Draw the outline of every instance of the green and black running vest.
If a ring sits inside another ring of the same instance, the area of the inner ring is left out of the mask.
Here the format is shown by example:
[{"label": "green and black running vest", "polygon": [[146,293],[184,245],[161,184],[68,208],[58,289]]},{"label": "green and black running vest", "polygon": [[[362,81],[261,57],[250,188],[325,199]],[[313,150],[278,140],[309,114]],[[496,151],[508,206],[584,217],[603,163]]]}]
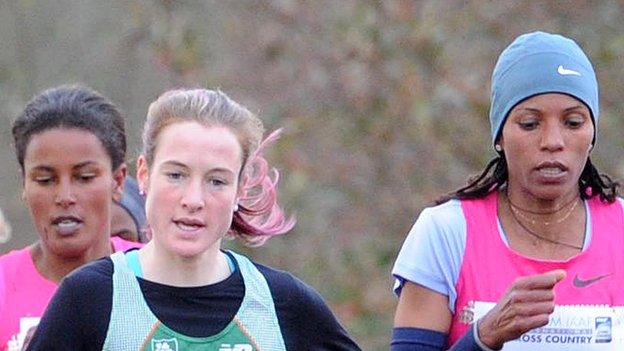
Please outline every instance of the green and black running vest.
[{"label": "green and black running vest", "polygon": [[245,294],[240,307],[233,320],[218,334],[206,337],[191,337],[175,332],[159,321],[147,305],[134,272],[130,268],[124,253],[118,252],[111,256],[114,265],[112,311],[103,351],[198,351],[285,351],[285,346],[277,318],[271,293],[265,278],[250,260],[243,256],[230,252],[239,265],[245,286]]}]

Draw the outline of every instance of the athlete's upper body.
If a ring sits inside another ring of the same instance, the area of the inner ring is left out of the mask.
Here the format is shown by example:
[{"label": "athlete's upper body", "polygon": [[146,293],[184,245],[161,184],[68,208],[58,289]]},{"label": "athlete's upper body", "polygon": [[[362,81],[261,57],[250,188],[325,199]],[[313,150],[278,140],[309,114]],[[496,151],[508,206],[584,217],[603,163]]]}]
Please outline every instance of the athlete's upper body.
[{"label": "athlete's upper body", "polygon": [[[225,236],[233,236],[251,245],[261,245],[271,236],[285,233],[293,227],[295,221],[285,217],[276,200],[276,181],[261,152],[265,145],[277,137],[275,132],[262,142],[263,126],[258,118],[221,92],[199,89],[168,91],[150,105],[143,135],[143,152],[138,161],[137,178],[141,189],[146,195],[147,220],[152,238],[142,249],[124,254],[119,253],[75,272],[63,282],[33,339],[28,350],[86,350],[93,349],[116,350],[274,350],[297,349],[309,342],[308,336],[316,340],[308,349],[358,350],[317,294],[289,275],[256,265],[243,256],[221,251],[221,242]],[[82,337],[59,346],[56,341],[68,318],[70,329],[99,336],[94,347]],[[75,296],[94,289],[88,296],[104,295],[97,301],[86,301]],[[312,326],[319,333],[316,337],[306,330]],[[301,317],[310,319],[310,325],[301,322]],[[94,325],[92,315],[102,316]],[[100,312],[102,302],[108,308]],[[304,314],[293,318],[293,313]]]},{"label": "athlete's upper body", "polygon": [[[622,207],[617,198],[617,184],[598,172],[588,157],[594,145],[599,114],[597,81],[591,64],[579,46],[567,37],[540,32],[520,35],[501,55],[493,72],[490,118],[493,144],[498,155],[479,176],[465,187],[439,200],[437,206],[423,211],[406,240],[393,269],[393,274],[397,280],[395,291],[399,295],[392,346],[392,350],[477,350],[500,349],[508,342],[535,336],[535,343],[549,334],[532,334],[536,329],[547,325],[556,305],[624,305],[624,294],[618,286],[624,283],[624,275],[613,267],[620,263],[624,244]],[[580,306],[577,311],[588,312]]]},{"label": "athlete's upper body", "polygon": [[119,200],[126,171],[125,159],[126,145],[124,121],[116,106],[100,94],[86,87],[74,86],[62,86],[44,91],[33,98],[14,122],[12,130],[16,155],[21,169],[23,184],[23,198],[29,209],[39,238],[35,243],[21,250],[17,250],[0,257],[0,292],[0,350],[19,350],[28,331],[35,325],[61,279],[76,268],[84,264],[111,254],[116,249],[128,249],[128,245],[122,240],[110,238],[111,207],[114,200]]}]

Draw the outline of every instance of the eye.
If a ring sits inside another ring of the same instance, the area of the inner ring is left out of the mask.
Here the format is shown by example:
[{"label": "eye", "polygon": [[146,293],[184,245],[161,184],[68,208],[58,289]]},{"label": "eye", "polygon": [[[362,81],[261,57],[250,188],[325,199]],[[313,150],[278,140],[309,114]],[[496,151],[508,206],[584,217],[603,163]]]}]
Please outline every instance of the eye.
[{"label": "eye", "polygon": [[534,130],[539,124],[537,119],[525,119],[517,122],[521,129],[529,131],[530,130]]},{"label": "eye", "polygon": [[208,181],[210,185],[218,187],[223,186],[228,184],[225,180],[218,178],[210,178]]},{"label": "eye", "polygon": [[52,176],[44,175],[46,176],[41,175],[43,176],[35,176],[33,179],[37,184],[42,185],[47,185],[52,183],[53,182],[53,178]]},{"label": "eye", "polygon": [[165,173],[166,177],[170,180],[174,181],[178,181],[182,179],[183,179],[184,175],[182,172],[174,171],[170,171]]},{"label": "eye", "polygon": [[574,116],[570,116],[566,118],[564,122],[566,126],[575,129],[579,128],[583,126],[586,120],[583,116],[575,115]]},{"label": "eye", "polygon": [[81,173],[76,176],[77,179],[82,182],[89,182],[95,178],[97,174],[90,172],[86,173]]}]

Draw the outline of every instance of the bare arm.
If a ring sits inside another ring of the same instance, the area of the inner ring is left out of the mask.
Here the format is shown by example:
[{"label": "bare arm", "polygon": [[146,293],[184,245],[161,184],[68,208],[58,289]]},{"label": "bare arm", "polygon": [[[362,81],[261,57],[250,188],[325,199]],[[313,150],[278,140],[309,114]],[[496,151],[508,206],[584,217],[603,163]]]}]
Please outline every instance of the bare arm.
[{"label": "bare arm", "polygon": [[452,314],[448,307],[448,297],[444,295],[429,289],[421,285],[410,282],[406,282],[401,291],[394,321],[394,327],[409,327],[427,329],[441,332],[448,333],[452,318]]}]

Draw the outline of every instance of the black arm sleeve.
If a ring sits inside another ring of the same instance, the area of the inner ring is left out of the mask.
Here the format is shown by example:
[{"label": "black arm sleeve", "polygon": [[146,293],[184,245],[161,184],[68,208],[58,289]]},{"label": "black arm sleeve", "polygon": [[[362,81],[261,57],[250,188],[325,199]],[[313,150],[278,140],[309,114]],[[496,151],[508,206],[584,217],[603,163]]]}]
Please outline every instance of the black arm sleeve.
[{"label": "black arm sleeve", "polygon": [[444,351],[447,337],[445,333],[421,328],[401,327],[395,327],[393,330],[390,349],[392,351]]},{"label": "black arm sleeve", "polygon": [[102,350],[108,327],[112,305],[112,262],[107,258],[92,263],[68,275],[62,282],[47,308],[27,350],[65,351],[70,350]]},{"label": "black arm sleeve", "polygon": [[287,350],[361,350],[358,346],[349,336],[324,301],[318,292],[295,277],[288,273],[275,270],[259,265],[257,266],[267,280],[275,303],[276,311]]}]

